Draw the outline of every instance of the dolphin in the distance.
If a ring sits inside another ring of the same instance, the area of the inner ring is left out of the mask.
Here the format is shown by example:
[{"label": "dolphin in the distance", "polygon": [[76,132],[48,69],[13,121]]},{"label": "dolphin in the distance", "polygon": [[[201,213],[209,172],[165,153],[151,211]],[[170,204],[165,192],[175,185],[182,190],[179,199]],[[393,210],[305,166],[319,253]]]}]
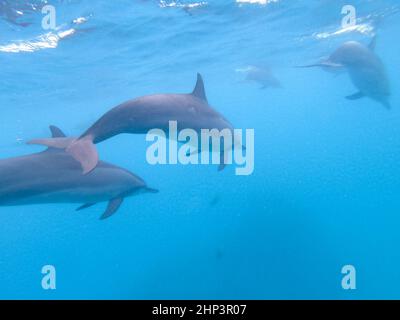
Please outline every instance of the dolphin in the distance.
[{"label": "dolphin in the distance", "polygon": [[358,90],[357,92],[346,97],[348,100],[356,100],[364,97],[368,97],[383,104],[387,109],[391,109],[389,98],[391,94],[389,80],[384,66],[382,61],[374,52],[376,44],[376,38],[375,36],[368,47],[358,42],[354,41],[348,41],[343,44],[327,59],[315,64],[303,66],[298,66],[303,68],[312,67],[321,67],[327,70],[339,70],[343,68],[348,72],[353,83]]},{"label": "dolphin in the distance", "polygon": [[[0,206],[10,206],[51,203],[84,203],[77,210],[85,209],[97,203],[109,201],[108,206],[101,219],[108,218],[116,212],[126,197],[145,192],[156,192],[158,191],[147,187],[145,182],[141,178],[126,170],[108,163],[100,161],[97,167],[90,174],[82,175],[80,164],[69,154],[62,150],[50,148],[42,152],[24,156],[0,160]],[[60,129],[51,125],[52,137],[57,138],[66,138]]]},{"label": "dolphin in the distance", "polygon": [[[73,141],[64,138],[48,139],[39,139],[33,140],[27,143],[45,145],[50,147],[64,149],[81,163],[84,175],[93,170],[96,166],[98,162],[98,154],[94,144],[96,144],[122,133],[141,134],[146,134],[152,129],[160,129],[167,133],[169,128],[169,121],[177,121],[178,131],[185,129],[192,129],[199,132],[203,129],[217,129],[219,130],[228,129],[233,133],[233,127],[221,114],[216,111],[208,104],[205,92],[204,85],[201,75],[198,73],[196,86],[191,94],[157,94],[140,97],[123,103],[113,108],[105,114],[77,139]],[[220,169],[225,165],[221,162]],[[220,156],[223,160],[223,151]]]},{"label": "dolphin in the distance", "polygon": [[282,88],[282,84],[269,67],[263,66],[265,67],[251,65],[245,68],[238,69],[235,71],[246,74],[245,81],[252,81],[260,84],[261,85],[260,89],[275,88]]}]

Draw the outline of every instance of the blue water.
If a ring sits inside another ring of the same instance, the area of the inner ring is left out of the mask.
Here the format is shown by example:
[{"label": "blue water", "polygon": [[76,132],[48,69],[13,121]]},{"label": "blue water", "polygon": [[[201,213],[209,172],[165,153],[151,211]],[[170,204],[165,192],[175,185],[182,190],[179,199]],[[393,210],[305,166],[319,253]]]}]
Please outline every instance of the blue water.
[{"label": "blue water", "polygon": [[[149,165],[144,154],[148,144],[142,135],[120,135],[98,145],[101,158],[138,174],[160,193],[127,198],[119,211],[108,220],[99,221],[106,204],[101,204],[80,212],[75,212],[76,204],[52,204],[0,208],[0,298],[45,299],[287,299],[310,298],[323,299],[400,298],[400,111],[399,107],[400,25],[398,0],[353,0],[352,4],[357,10],[358,28],[343,31],[341,8],[349,1],[333,0],[279,0],[263,3],[237,3],[233,0],[185,1],[81,0],[47,1],[56,7],[57,30],[43,30],[41,25],[43,1],[2,1],[0,9],[0,156],[5,158],[38,152],[44,148],[24,145],[29,139],[48,136],[48,124],[58,125],[69,135],[79,135],[106,111],[125,100],[158,92],[191,92],[198,71],[203,75],[209,102],[238,128],[255,129],[255,170],[251,176],[236,176],[233,165],[218,173],[216,166]],[[337,76],[316,69],[295,69],[295,65],[311,63],[329,54],[344,41],[355,40],[368,44],[375,33],[377,37],[376,52],[386,65],[392,88],[390,112],[370,99],[348,101],[343,97],[357,91],[345,73]],[[244,82],[240,69],[257,64],[268,65],[282,84],[282,88],[261,90],[256,83]],[[357,290],[343,290],[341,268],[349,263],[357,269]],[[49,264],[56,268],[56,290],[43,290],[41,268]]]}]

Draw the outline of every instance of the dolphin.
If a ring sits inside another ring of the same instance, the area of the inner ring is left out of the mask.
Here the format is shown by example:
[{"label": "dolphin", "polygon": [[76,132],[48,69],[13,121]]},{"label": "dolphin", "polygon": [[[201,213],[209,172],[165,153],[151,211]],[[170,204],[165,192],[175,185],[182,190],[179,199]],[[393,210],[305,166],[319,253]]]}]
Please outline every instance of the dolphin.
[{"label": "dolphin", "polygon": [[315,64],[303,66],[298,66],[303,68],[316,67],[321,67],[327,70],[339,70],[343,68],[347,71],[353,83],[358,90],[357,92],[346,97],[348,100],[356,100],[364,97],[368,97],[383,104],[389,110],[391,106],[389,100],[390,94],[390,83],[383,63],[379,57],[375,54],[374,50],[376,46],[376,37],[374,37],[368,47],[356,41],[348,41],[343,44],[327,59]]},{"label": "dolphin", "polygon": [[[117,212],[125,197],[144,192],[157,192],[157,190],[149,188],[141,178],[126,170],[108,163],[100,161],[97,167],[90,174],[82,175],[80,164],[69,154],[62,150],[50,148],[42,152],[19,157],[0,160],[0,206],[11,206],[50,203],[84,203],[77,210],[85,209],[99,202],[109,201],[108,206],[100,219],[105,219]],[[62,131],[56,127],[50,126],[53,138],[66,138]]]},{"label": "dolphin", "polygon": [[245,81],[252,81],[260,84],[261,85],[261,89],[274,88],[282,88],[282,86],[278,78],[274,75],[272,71],[269,67],[253,66],[252,65],[245,68],[235,70],[239,72],[246,74]]},{"label": "dolphin", "polygon": [[[98,120],[85,132],[77,139],[73,141],[64,138],[42,139],[36,139],[28,142],[28,144],[40,144],[50,147],[64,149],[81,163],[84,175],[95,169],[99,159],[97,151],[94,145],[122,133],[139,134],[145,134],[152,129],[160,129],[168,134],[169,121],[176,121],[178,126],[178,131],[185,129],[192,129],[199,132],[203,129],[217,129],[219,130],[228,129],[233,133],[233,126],[221,114],[217,112],[208,104],[204,87],[203,79],[200,74],[197,74],[197,83],[192,93],[188,94],[157,94],[140,97],[123,103],[115,107],[106,113]],[[221,161],[219,170],[223,169],[225,162]],[[225,158],[222,149],[220,155],[221,160]]]}]

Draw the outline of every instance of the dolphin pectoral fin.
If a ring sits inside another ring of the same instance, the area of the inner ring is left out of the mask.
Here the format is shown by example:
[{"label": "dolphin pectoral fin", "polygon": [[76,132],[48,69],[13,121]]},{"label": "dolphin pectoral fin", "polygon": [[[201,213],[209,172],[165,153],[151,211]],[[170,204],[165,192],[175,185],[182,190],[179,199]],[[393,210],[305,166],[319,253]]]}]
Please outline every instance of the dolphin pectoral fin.
[{"label": "dolphin pectoral fin", "polygon": [[58,138],[36,139],[31,140],[26,143],[32,145],[30,144],[42,145],[46,146],[50,148],[62,149],[66,149],[74,140],[73,138],[59,137]]},{"label": "dolphin pectoral fin", "polygon": [[146,187],[145,190],[146,192],[153,193],[159,193],[159,190],[157,189],[152,188],[148,187]]},{"label": "dolphin pectoral fin", "polygon": [[365,97],[365,94],[361,92],[357,92],[357,93],[347,96],[346,95],[346,99],[351,100],[357,100],[362,98]]},{"label": "dolphin pectoral fin", "polygon": [[219,173],[221,171],[226,167],[225,158],[225,152],[221,151],[220,154],[220,162],[218,168]]},{"label": "dolphin pectoral fin", "polygon": [[97,151],[95,146],[93,143],[92,138],[89,136],[78,140],[76,140],[71,144],[67,147],[66,151],[73,156],[75,160],[77,160],[81,165],[83,170],[83,174],[86,174],[92,171],[97,165],[99,159]]},{"label": "dolphin pectoral fin", "polygon": [[95,205],[97,203],[87,203],[85,204],[84,204],[78,208],[77,207],[76,211],[80,211],[88,208]]},{"label": "dolphin pectoral fin", "polygon": [[323,67],[338,68],[342,68],[345,66],[339,63],[336,63],[328,61],[328,62],[321,63],[322,68]]},{"label": "dolphin pectoral fin", "polygon": [[340,68],[345,67],[341,64],[332,62],[328,60],[326,61],[325,61],[313,64],[307,65],[299,65],[294,67],[297,68],[306,68],[321,67],[336,68]]},{"label": "dolphin pectoral fin", "polygon": [[293,67],[295,68],[310,68],[319,67],[323,66],[319,63],[315,64],[305,65],[297,65]]},{"label": "dolphin pectoral fin", "polygon": [[123,201],[123,198],[121,197],[117,197],[119,198],[115,198],[110,201],[106,210],[102,216],[99,218],[102,220],[106,219],[113,215],[119,208],[121,205]]},{"label": "dolphin pectoral fin", "polygon": [[391,108],[391,105],[389,101],[384,101],[382,102],[383,106],[388,110],[391,110],[392,106]]},{"label": "dolphin pectoral fin", "polygon": [[368,46],[368,48],[372,51],[374,51],[376,47],[376,37],[377,39],[376,35],[374,35],[371,41]]}]

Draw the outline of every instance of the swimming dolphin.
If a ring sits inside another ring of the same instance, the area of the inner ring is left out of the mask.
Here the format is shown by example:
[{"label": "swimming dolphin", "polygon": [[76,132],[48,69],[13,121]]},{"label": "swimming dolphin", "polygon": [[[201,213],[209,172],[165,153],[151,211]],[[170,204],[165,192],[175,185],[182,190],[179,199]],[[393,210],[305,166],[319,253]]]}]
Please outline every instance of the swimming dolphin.
[{"label": "swimming dolphin", "polygon": [[[94,145],[119,134],[125,133],[138,134],[145,134],[152,129],[160,129],[167,133],[169,128],[169,121],[177,121],[178,131],[185,129],[192,129],[198,132],[202,129],[219,129],[217,130],[229,129],[232,133],[233,129],[232,126],[222,115],[217,112],[208,104],[205,92],[204,85],[201,75],[198,73],[196,86],[191,94],[158,94],[145,96],[130,100],[119,105],[107,112],[84,133],[77,139],[73,141],[64,138],[48,139],[38,139],[27,142],[30,144],[39,144],[51,147],[64,149],[81,163],[84,175],[96,167],[98,160],[98,154]],[[221,160],[220,169],[224,168],[224,162]],[[220,154],[221,159],[224,159],[222,150]]]},{"label": "swimming dolphin", "polygon": [[260,84],[261,85],[261,89],[274,88],[281,88],[282,86],[280,82],[277,77],[273,74],[272,70],[268,67],[254,66],[249,66],[247,67],[242,69],[238,69],[235,71],[243,73],[246,75],[245,80],[248,81],[252,81]]},{"label": "swimming dolphin", "polygon": [[390,87],[389,80],[386,73],[385,68],[380,58],[374,52],[376,44],[376,38],[374,37],[369,46],[365,46],[358,42],[354,41],[348,41],[341,45],[328,59],[315,64],[304,66],[299,66],[304,68],[311,67],[322,67],[328,69],[336,69],[345,68],[349,74],[353,83],[359,91],[346,97],[348,100],[356,100],[364,97],[368,97],[381,103],[390,110],[390,104],[389,100],[390,92]]},{"label": "swimming dolphin", "polygon": [[[126,170],[110,164],[100,161],[97,167],[90,174],[82,175],[80,164],[69,154],[62,150],[50,148],[47,150],[39,153],[13,158],[0,160],[0,206],[9,206],[48,203],[85,203],[76,210],[87,208],[99,202],[109,201],[108,207],[100,219],[106,219],[115,213],[122,203],[124,198],[143,192],[156,192],[158,191],[147,187],[145,182],[141,178]],[[51,125],[52,137],[57,138],[66,138],[61,130]]]}]

